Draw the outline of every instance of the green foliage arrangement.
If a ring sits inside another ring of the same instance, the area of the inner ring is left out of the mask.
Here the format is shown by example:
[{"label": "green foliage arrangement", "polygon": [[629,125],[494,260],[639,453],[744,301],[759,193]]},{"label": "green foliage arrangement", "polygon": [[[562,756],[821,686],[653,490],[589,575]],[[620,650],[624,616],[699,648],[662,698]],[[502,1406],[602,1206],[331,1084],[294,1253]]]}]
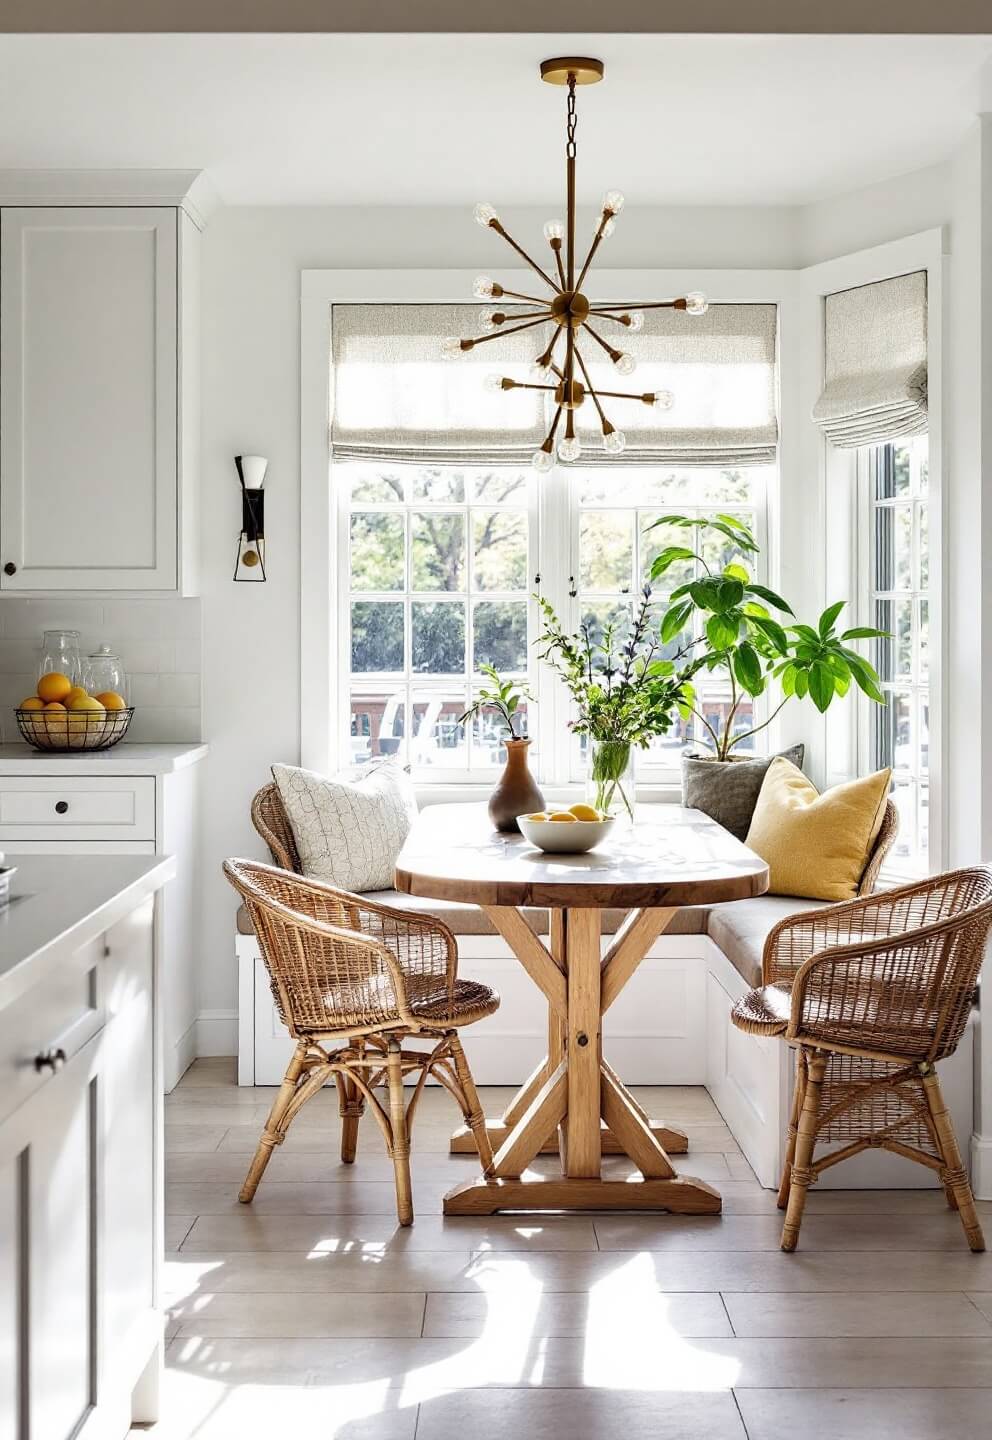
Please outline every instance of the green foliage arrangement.
[{"label": "green foliage arrangement", "polygon": [[502,679],[495,667],[490,664],[482,664],[479,668],[492,682],[492,688],[481,688],[474,702],[459,718],[459,724],[463,724],[487,711],[496,712],[505,727],[509,739],[518,740],[526,737],[519,730],[520,715],[519,707],[522,700],[532,701],[533,697],[525,683]]},{"label": "green foliage arrangement", "polygon": [[[716,759],[727,760],[744,741],[765,728],[791,699],[809,696],[822,714],[836,697],[847,695],[852,682],[875,703],[886,703],[875,668],[850,645],[853,641],[882,637],[887,633],[870,627],[856,627],[837,632],[837,622],[846,601],[835,602],[824,610],[815,626],[797,622],[789,604],[771,589],[755,582],[746,563],[732,561],[716,572],[692,544],[667,546],[652,562],[651,581],[660,580],[675,563],[696,562],[704,574],[674,589],[661,622],[661,643],[670,644],[683,634],[697,631],[700,638],[685,645],[693,657],[678,674],[685,687],[699,671],[723,672],[729,681],[732,702],[721,729],[715,729],[690,699],[692,712],[705,728]],[[736,517],[722,513],[706,519],[675,514],[662,516],[650,528],[674,526],[692,532],[697,545],[707,530],[721,535],[746,562],[760,551],[751,530]],[[780,681],[781,699],[762,723],[742,732],[734,732],[735,716],[745,698],[763,695],[773,680]],[[786,619],[774,619],[773,610]]]},{"label": "green foliage arrangement", "polygon": [[630,763],[632,747],[646,748],[652,738],[670,731],[678,714],[687,719],[692,707],[692,686],[677,673],[677,660],[663,658],[650,586],[645,585],[629,628],[607,623],[599,640],[586,622],[575,635],[567,633],[551,603],[538,595],[544,628],[537,641],[541,660],[549,664],[565,683],[575,705],[577,717],[571,724],[575,733],[588,735],[592,746],[592,778],[595,784],[594,806],[608,813],[618,798],[632,814],[633,800],[622,784]]}]

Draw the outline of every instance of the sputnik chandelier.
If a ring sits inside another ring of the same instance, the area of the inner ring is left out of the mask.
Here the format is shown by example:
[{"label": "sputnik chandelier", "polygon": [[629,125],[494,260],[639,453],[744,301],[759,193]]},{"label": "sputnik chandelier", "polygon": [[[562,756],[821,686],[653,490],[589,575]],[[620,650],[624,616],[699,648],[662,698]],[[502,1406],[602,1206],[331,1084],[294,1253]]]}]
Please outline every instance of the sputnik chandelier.
[{"label": "sputnik chandelier", "polygon": [[[552,393],[556,409],[546,438],[531,460],[539,473],[553,469],[556,437],[564,414],[564,434],[557,444],[557,458],[567,463],[579,458],[582,446],[575,432],[575,412],[589,399],[596,408],[606,454],[617,455],[625,448],[626,436],[609,421],[602,400],[632,400],[667,411],[675,399],[668,390],[639,393],[595,388],[578,342],[587,337],[606,353],[619,376],[628,377],[636,368],[634,357],[612,343],[621,336],[608,328],[617,325],[632,333],[643,329],[645,309],[673,309],[700,316],[709,308],[705,296],[695,291],[675,300],[629,304],[602,304],[589,299],[583,289],[592,262],[602,241],[612,234],[625,197],[617,190],[606,191],[590,247],[580,267],[576,262],[576,85],[596,83],[603,78],[604,64],[597,59],[568,57],[545,60],[539,69],[544,82],[567,87],[566,152],[566,221],[550,220],[543,228],[552,253],[554,276],[535,261],[508,233],[491,204],[478,204],[473,213],[478,224],[499,234],[547,286],[552,295],[533,295],[505,289],[486,275],[477,278],[472,289],[476,298],[486,300],[510,299],[533,304],[537,308],[509,315],[498,308],[484,308],[479,315],[483,334],[473,338],[451,338],[442,343],[444,357],[454,359],[489,341],[551,323],[555,326],[550,342],[537,359],[529,383],[496,374],[486,376],[486,384],[495,391],[534,390]],[[608,334],[600,334],[601,322]]]}]

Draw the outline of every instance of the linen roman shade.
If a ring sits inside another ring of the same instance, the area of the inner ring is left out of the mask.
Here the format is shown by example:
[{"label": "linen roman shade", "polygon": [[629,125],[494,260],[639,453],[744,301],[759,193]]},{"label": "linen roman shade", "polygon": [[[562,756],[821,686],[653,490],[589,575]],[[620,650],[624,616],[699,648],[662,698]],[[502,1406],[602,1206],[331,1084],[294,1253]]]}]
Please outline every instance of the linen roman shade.
[{"label": "linen roman shade", "polygon": [[[554,412],[552,396],[536,390],[490,391],[482,381],[492,371],[526,382],[534,359],[550,338],[550,326],[499,336],[452,362],[440,354],[444,338],[479,334],[479,305],[334,305],[332,312],[332,449],[336,456],[431,463],[518,464],[529,459],[545,438]],[[621,377],[590,336],[584,347],[593,381],[605,390],[641,393],[668,389],[676,400],[668,412],[635,400],[609,400],[609,417],[627,436],[627,449],[618,457],[604,455],[595,409],[588,400],[576,418],[585,463],[737,466],[769,463],[775,456],[778,433],[776,414],[776,306],[764,304],[713,304],[703,317],[670,310],[646,311],[644,328],[636,334],[600,318],[595,327],[611,344],[632,354],[639,364],[633,376]]]},{"label": "linen roman shade", "polygon": [[824,324],[824,389],[812,412],[813,419],[835,447],[850,448],[873,445],[927,432],[927,276],[924,270],[825,296]]}]

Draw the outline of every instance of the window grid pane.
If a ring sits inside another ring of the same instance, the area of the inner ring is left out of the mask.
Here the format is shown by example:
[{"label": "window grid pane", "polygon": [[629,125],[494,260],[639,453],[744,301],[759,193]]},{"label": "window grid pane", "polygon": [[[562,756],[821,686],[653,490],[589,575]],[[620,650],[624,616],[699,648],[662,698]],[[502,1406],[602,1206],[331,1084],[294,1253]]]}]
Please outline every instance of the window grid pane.
[{"label": "window grid pane", "polygon": [[928,658],[929,633],[927,500],[928,480],[928,450],[926,436],[874,448],[869,451],[870,530],[871,571],[869,605],[870,621],[890,634],[872,643],[872,656],[887,700],[884,706],[870,706],[870,762],[873,768],[893,767],[893,799],[899,811],[900,827],[892,859],[893,868],[911,872],[926,870],[928,855],[929,725]]},{"label": "window grid pane", "polygon": [[498,727],[490,716],[477,723],[472,733],[460,720],[478,683],[477,666],[488,660],[506,673],[526,678],[529,664],[528,603],[528,474],[515,470],[473,471],[465,467],[392,467],[358,463],[340,466],[341,483],[349,484],[348,561],[350,688],[348,751],[353,762],[395,754],[417,774],[493,771],[505,756]]}]

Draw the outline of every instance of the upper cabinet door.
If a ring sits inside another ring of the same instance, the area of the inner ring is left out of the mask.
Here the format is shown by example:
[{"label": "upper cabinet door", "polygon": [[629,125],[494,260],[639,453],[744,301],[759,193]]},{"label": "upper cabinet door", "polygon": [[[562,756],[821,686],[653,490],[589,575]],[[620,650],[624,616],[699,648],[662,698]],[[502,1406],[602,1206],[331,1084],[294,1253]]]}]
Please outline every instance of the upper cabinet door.
[{"label": "upper cabinet door", "polygon": [[19,208],[0,211],[0,587],[4,590],[176,590],[178,558],[178,330],[177,211],[171,208]]}]

